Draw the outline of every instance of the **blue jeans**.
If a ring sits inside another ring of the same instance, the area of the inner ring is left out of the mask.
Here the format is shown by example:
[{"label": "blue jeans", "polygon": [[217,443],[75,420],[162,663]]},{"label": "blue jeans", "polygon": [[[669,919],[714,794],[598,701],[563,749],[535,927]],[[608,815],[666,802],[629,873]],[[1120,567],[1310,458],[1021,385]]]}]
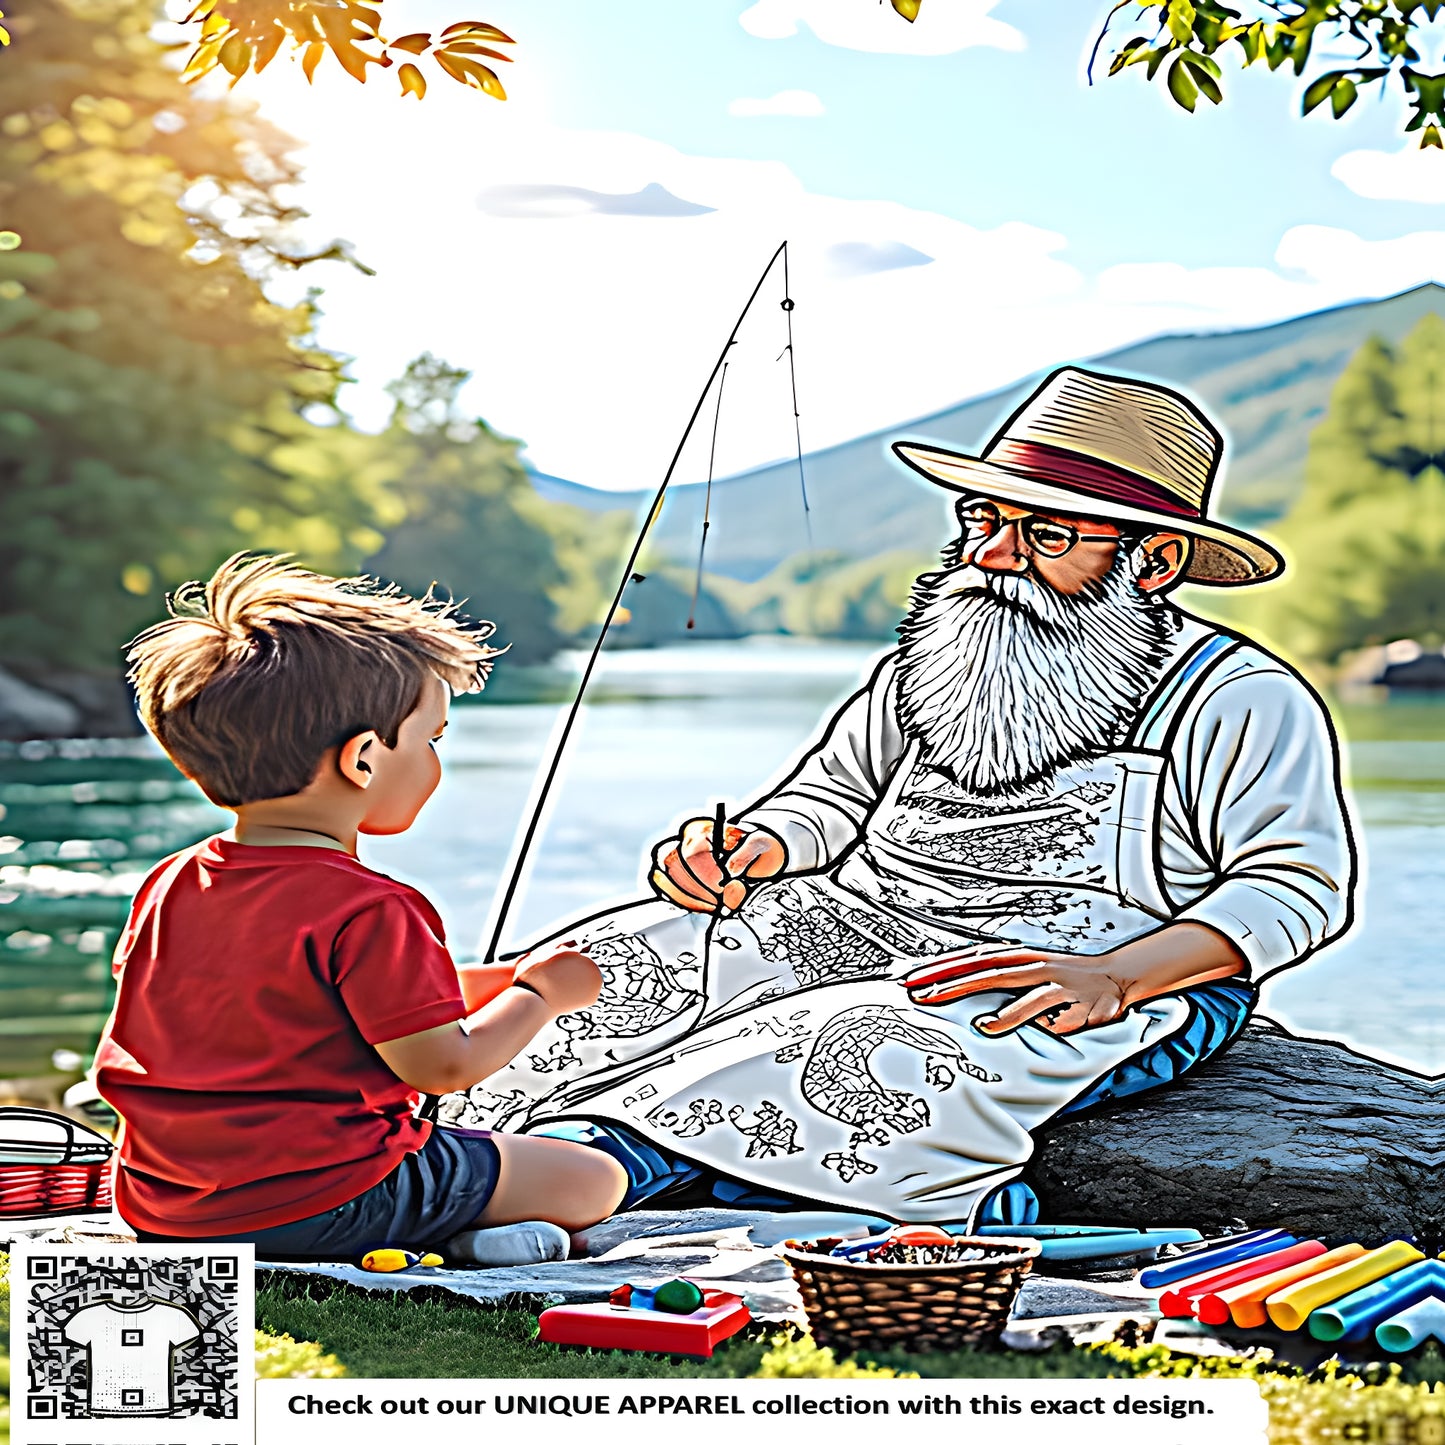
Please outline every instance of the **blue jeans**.
[{"label": "blue jeans", "polygon": [[[1114,1068],[1058,1113],[1063,1118],[1100,1103],[1110,1102],[1168,1084],[1230,1042],[1245,1025],[1255,1001],[1255,992],[1247,983],[1228,979],[1200,985],[1178,995],[1190,1003],[1190,1016],[1181,1030]],[[725,1207],[782,1210],[798,1208],[798,1202],[730,1178],[680,1156],[666,1153],[624,1126],[609,1122],[606,1126],[588,1121],[559,1121],[530,1132],[591,1145],[616,1158],[628,1173],[630,1184],[618,1211],[634,1208],[665,1193],[676,1197],[686,1191],[687,1203],[714,1203]],[[1025,1223],[1015,1208],[1004,1222]],[[1003,1189],[1028,1188],[1014,1184]]]}]

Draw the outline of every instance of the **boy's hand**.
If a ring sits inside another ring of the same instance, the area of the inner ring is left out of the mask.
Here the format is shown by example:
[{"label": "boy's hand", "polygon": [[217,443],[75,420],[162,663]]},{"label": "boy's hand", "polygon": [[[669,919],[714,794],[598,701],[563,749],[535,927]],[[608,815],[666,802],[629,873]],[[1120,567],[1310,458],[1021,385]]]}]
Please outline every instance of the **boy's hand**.
[{"label": "boy's hand", "polygon": [[538,994],[553,1012],[558,1015],[584,1009],[596,1002],[602,987],[602,975],[590,958],[581,953],[568,951],[525,962],[517,968],[513,982],[524,983]]}]

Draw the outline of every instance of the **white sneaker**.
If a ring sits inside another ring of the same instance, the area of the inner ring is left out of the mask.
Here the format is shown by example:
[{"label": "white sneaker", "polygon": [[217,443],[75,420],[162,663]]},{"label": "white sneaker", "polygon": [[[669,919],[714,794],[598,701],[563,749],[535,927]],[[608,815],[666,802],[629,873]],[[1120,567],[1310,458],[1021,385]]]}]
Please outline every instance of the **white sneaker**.
[{"label": "white sneaker", "polygon": [[537,1264],[568,1259],[570,1243],[568,1233],[553,1223],[542,1221],[527,1221],[508,1225],[464,1231],[447,1241],[442,1251],[448,1264],[488,1268]]}]

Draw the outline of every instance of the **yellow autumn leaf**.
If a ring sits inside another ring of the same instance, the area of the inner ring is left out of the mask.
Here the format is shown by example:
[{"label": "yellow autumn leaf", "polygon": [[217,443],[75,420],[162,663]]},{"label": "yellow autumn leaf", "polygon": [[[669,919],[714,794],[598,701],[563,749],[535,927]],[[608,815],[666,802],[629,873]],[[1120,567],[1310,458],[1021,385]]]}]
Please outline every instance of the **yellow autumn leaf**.
[{"label": "yellow autumn leaf", "polygon": [[444,38],[462,38],[465,31],[465,38],[492,41],[502,43],[515,43],[512,38],[495,26],[480,22],[465,21],[456,23],[445,28],[442,33]]},{"label": "yellow autumn leaf", "polygon": [[398,73],[403,95],[413,94],[419,99],[424,98],[426,91],[426,82],[420,70],[414,65],[410,63],[403,63]]},{"label": "yellow autumn leaf", "polygon": [[280,45],[286,37],[286,33],[281,26],[273,21],[272,27],[255,46],[254,69],[259,74],[268,66],[278,52]]},{"label": "yellow autumn leaf", "polygon": [[252,54],[251,47],[237,34],[231,34],[221,47],[219,54],[220,63],[232,76],[238,78],[246,72],[250,65]]},{"label": "yellow autumn leaf", "polygon": [[309,84],[312,80],[317,67],[325,51],[325,44],[320,41],[313,41],[306,46],[302,62],[302,69]]},{"label": "yellow autumn leaf", "polygon": [[514,58],[496,50],[472,41],[464,41],[450,40],[445,47],[450,54],[483,55],[498,60],[511,63]]},{"label": "yellow autumn leaf", "polygon": [[417,32],[402,37],[388,44],[388,48],[402,50],[414,54],[421,54],[431,46],[431,37],[429,33]]},{"label": "yellow autumn leaf", "polygon": [[920,11],[922,0],[892,0],[892,5],[896,12],[910,23],[915,21]]},{"label": "yellow autumn leaf", "polygon": [[188,59],[181,73],[181,79],[189,83],[198,80],[214,69],[218,62],[221,43],[218,39],[197,46]]},{"label": "yellow autumn leaf", "polygon": [[463,56],[452,55],[449,50],[440,50],[434,53],[436,61],[452,78],[469,87],[479,89],[499,100],[506,100],[506,93],[498,77],[488,68]]}]

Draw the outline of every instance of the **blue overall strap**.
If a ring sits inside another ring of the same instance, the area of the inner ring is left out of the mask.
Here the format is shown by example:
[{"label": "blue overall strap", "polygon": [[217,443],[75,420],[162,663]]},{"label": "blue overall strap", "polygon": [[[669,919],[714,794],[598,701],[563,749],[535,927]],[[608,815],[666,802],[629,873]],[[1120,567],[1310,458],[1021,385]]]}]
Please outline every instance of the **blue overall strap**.
[{"label": "blue overall strap", "polygon": [[1173,721],[1212,667],[1240,645],[1238,639],[1227,634],[1212,632],[1192,647],[1175,665],[1161,682],[1130,733],[1129,745],[1143,751],[1162,752],[1166,746]]}]

